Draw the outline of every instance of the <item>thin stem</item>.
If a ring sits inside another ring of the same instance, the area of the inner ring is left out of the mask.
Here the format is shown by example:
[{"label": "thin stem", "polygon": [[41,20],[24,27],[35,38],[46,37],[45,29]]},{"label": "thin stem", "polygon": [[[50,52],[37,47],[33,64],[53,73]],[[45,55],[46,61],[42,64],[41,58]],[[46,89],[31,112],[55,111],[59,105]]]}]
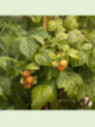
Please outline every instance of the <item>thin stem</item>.
[{"label": "thin stem", "polygon": [[43,18],[43,26],[45,31],[47,31],[47,19],[45,15]]}]

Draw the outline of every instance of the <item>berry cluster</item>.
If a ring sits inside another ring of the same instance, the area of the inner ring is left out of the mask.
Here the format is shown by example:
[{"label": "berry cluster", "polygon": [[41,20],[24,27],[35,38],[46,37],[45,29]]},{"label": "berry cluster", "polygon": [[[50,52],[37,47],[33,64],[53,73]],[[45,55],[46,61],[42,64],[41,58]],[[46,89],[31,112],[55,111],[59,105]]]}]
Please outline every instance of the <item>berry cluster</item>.
[{"label": "berry cluster", "polygon": [[55,61],[52,62],[52,67],[58,67],[58,69],[60,72],[65,70],[65,69],[67,66],[67,61],[66,60],[62,60],[58,63]]},{"label": "berry cluster", "polygon": [[20,81],[21,84],[25,84],[24,85],[26,89],[30,89],[34,81],[34,78],[33,77],[28,70],[26,70],[22,73],[22,77]]}]

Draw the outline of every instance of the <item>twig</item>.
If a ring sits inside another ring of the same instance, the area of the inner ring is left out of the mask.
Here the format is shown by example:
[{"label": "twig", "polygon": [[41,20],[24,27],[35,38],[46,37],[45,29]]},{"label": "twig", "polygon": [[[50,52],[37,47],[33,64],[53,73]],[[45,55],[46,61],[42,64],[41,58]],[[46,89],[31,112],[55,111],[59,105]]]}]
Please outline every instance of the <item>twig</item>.
[{"label": "twig", "polygon": [[43,26],[45,31],[47,31],[47,19],[45,15],[43,18]]}]

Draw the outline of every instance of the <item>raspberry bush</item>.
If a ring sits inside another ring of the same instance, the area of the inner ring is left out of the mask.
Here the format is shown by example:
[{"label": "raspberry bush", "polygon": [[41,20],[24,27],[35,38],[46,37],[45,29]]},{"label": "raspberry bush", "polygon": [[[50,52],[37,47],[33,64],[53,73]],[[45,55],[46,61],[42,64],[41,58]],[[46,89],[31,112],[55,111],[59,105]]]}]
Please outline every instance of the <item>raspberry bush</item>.
[{"label": "raspberry bush", "polygon": [[42,110],[61,109],[95,109],[95,17],[93,16],[16,16],[18,17],[10,16],[1,16],[0,19],[0,109],[31,109],[29,110],[38,109]]}]

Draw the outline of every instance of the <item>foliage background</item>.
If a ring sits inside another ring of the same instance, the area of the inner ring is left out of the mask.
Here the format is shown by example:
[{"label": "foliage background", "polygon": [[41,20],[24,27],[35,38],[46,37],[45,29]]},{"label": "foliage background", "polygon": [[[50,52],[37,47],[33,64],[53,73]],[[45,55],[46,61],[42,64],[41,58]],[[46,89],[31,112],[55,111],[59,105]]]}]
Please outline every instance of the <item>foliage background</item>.
[{"label": "foliage background", "polygon": [[[16,16],[18,17],[11,16],[7,17],[3,16],[4,17],[0,17],[0,101],[0,109],[94,109],[95,105],[95,98],[94,100],[95,95],[94,90],[95,92],[95,77],[94,79],[95,73],[95,49],[94,45],[95,37],[95,16],[47,16],[47,26],[45,31],[43,24],[43,16]],[[33,76],[37,78],[37,84],[32,86],[31,90],[26,90],[22,84],[21,86],[20,80],[22,76],[22,72],[26,69],[30,71]],[[58,62],[63,59],[66,59],[68,62],[68,67],[63,72],[59,72],[57,68],[53,68],[51,65],[52,61],[56,60]],[[89,97],[89,102],[85,105],[84,97]],[[93,104],[90,106],[91,102]]]}]

